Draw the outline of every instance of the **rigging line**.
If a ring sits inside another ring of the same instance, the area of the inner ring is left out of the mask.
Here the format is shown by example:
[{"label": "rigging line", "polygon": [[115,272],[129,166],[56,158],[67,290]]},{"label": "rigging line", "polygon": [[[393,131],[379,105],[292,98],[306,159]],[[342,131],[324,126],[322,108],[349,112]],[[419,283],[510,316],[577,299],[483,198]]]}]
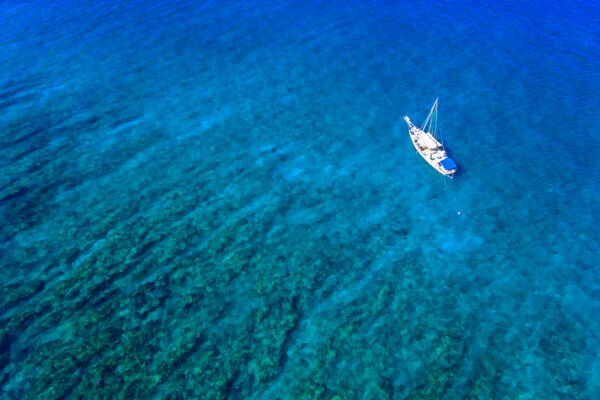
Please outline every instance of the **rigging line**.
[{"label": "rigging line", "polygon": [[434,137],[435,137],[437,133],[438,109],[438,102],[436,98],[435,119],[434,133]]},{"label": "rigging line", "polygon": [[415,118],[420,115],[424,113],[425,112],[429,111],[429,108],[426,108],[422,110],[415,113],[409,114],[414,118]]},{"label": "rigging line", "polygon": [[426,119],[423,124],[422,123],[421,130],[427,132],[427,129],[426,129],[429,124],[431,120],[431,117],[433,113],[434,109],[434,107],[432,107]]}]

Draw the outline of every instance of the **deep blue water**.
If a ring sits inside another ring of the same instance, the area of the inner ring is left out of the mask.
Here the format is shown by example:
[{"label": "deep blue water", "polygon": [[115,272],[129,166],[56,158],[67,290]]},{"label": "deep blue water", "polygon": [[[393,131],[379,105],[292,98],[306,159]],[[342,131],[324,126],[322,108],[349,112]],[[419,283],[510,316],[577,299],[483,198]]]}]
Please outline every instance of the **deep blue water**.
[{"label": "deep blue water", "polygon": [[[0,1],[0,397],[10,399],[98,398],[367,399],[600,399],[600,77],[600,6],[599,2],[533,1],[432,1],[124,2]],[[438,96],[440,133],[461,171],[453,181],[444,180],[413,151],[403,116],[419,121]]]}]

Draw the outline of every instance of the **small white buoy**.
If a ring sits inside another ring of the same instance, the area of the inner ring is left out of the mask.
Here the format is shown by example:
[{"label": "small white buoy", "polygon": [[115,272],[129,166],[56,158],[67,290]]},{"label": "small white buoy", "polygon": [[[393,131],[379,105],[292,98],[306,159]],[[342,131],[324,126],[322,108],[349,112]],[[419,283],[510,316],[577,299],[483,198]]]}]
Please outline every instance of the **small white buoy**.
[{"label": "small white buoy", "polygon": [[456,213],[459,215],[461,215],[461,212],[459,211]]}]

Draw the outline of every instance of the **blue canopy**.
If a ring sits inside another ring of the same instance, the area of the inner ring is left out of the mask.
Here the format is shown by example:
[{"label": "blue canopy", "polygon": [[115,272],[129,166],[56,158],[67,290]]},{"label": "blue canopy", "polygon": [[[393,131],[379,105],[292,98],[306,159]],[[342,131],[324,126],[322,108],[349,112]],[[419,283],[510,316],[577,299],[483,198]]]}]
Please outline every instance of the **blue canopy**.
[{"label": "blue canopy", "polygon": [[446,158],[440,162],[442,166],[445,170],[450,170],[458,168],[454,161],[450,158]]}]

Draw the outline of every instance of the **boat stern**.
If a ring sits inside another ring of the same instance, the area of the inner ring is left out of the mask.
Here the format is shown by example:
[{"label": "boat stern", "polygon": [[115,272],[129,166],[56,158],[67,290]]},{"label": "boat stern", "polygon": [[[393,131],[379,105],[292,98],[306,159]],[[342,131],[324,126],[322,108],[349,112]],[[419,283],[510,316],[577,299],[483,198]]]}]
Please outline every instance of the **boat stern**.
[{"label": "boat stern", "polygon": [[445,173],[445,175],[451,176],[452,178],[453,174],[457,171],[457,166],[453,159],[452,159],[448,157],[440,161],[440,164],[443,169]]}]

